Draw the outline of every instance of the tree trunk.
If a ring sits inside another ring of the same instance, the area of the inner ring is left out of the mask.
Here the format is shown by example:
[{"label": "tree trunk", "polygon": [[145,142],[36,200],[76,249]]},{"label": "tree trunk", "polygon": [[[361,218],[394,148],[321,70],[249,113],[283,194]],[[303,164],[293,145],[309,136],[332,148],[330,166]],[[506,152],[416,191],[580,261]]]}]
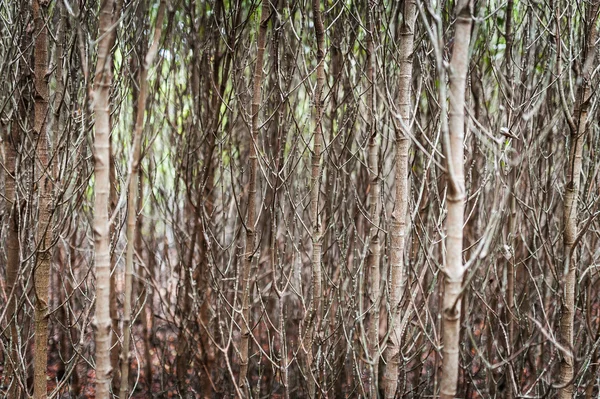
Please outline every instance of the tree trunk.
[{"label": "tree trunk", "polygon": [[8,386],[7,397],[13,397],[17,398],[21,396],[21,388],[18,381],[18,372],[19,330],[17,326],[17,301],[19,290],[17,282],[20,269],[20,207],[18,202],[17,183],[19,172],[17,165],[18,150],[21,142],[20,126],[19,119],[24,116],[21,106],[15,112],[15,116],[11,123],[10,133],[5,142],[5,161],[6,167],[5,194],[7,202],[8,222],[6,245],[6,285],[7,299],[6,308],[7,326],[9,333],[9,350],[4,355],[5,372],[3,377],[5,386]]},{"label": "tree trunk", "polygon": [[[139,93],[134,135],[127,203],[127,223],[126,232],[127,240],[125,274],[125,289],[123,323],[123,345],[121,353],[121,371],[120,398],[127,398],[129,394],[129,358],[131,327],[133,261],[135,240],[134,240],[137,216],[138,184],[139,167],[141,155],[141,141],[144,125],[145,110],[148,93],[148,71],[152,64],[157,52],[162,30],[162,26],[166,2],[161,0],[157,15],[154,36],[151,46],[147,53],[139,75]],[[145,378],[151,378],[150,374]]]},{"label": "tree trunk", "polygon": [[[110,312],[112,334],[111,335],[111,343],[110,358],[112,373],[112,387],[116,393],[120,388],[120,381],[119,356],[121,348],[118,335],[120,331],[118,309],[117,275],[116,271],[117,261],[117,257],[114,251],[114,247],[112,247],[110,253],[110,305],[109,314]],[[110,159],[109,174],[110,178],[109,187],[109,216],[118,211],[119,195],[117,191],[117,167],[114,152],[112,136],[109,139],[109,153]],[[109,227],[109,242],[117,242],[120,234],[120,227],[118,230],[116,225],[120,225],[120,221],[116,223],[111,223]],[[109,124],[112,126],[112,119]]]},{"label": "tree trunk", "polygon": [[47,362],[49,290],[49,282],[51,255],[50,249],[52,242],[52,229],[50,221],[51,217],[52,171],[51,158],[49,154],[48,137],[46,129],[48,114],[48,84],[46,78],[48,49],[46,11],[47,3],[36,0],[32,0],[35,35],[34,59],[34,130],[37,140],[37,154],[39,161],[37,178],[39,189],[39,212],[36,236],[36,265],[34,274],[35,288],[35,341],[34,364],[34,398],[47,398]]},{"label": "tree trunk", "polygon": [[95,114],[94,164],[95,188],[93,229],[94,233],[94,241],[96,280],[95,326],[96,346],[96,398],[105,399],[109,397],[111,385],[111,361],[110,356],[111,342],[110,291],[110,246],[108,206],[110,186],[110,152],[109,148],[110,126],[110,113],[109,94],[112,78],[111,46],[114,29],[112,16],[114,0],[102,0],[100,8],[97,59],[96,69],[94,79],[94,87],[91,100]]},{"label": "tree trunk", "polygon": [[[65,115],[63,103],[64,103],[64,91],[65,87],[63,77],[63,64],[66,35],[67,16],[64,4],[59,2],[56,6],[59,20],[57,29],[55,53],[56,67],[54,75],[56,84],[54,88],[52,114],[52,135],[54,142],[54,156],[58,158],[60,153],[64,153],[64,147],[58,144],[58,138],[64,130]],[[55,284],[52,292],[56,302],[57,313],[58,325],[68,326],[68,309],[64,305],[67,300],[67,291],[66,287],[68,279],[65,278],[67,270],[65,266],[67,261],[66,254],[66,248],[62,247],[57,249],[57,257],[54,268],[51,267],[51,280],[51,284]],[[61,361],[59,365],[58,374],[64,375],[67,368],[67,359],[70,358],[73,351],[68,339],[69,329],[59,329],[56,332],[59,338],[58,342]],[[54,161],[52,171],[54,179],[60,179],[60,161]]]},{"label": "tree trunk", "polygon": [[247,205],[247,212],[245,225],[246,233],[246,239],[244,257],[241,279],[242,297],[241,343],[240,348],[240,371],[238,383],[241,390],[249,398],[249,385],[246,380],[247,376],[249,361],[248,353],[249,349],[250,305],[251,278],[250,273],[254,253],[257,197],[256,192],[258,165],[257,151],[259,131],[259,114],[261,99],[261,89],[263,74],[263,61],[266,45],[267,24],[270,14],[269,1],[262,0],[261,19],[257,41],[257,57],[254,71],[253,90],[251,109],[251,135],[249,165],[249,185]]},{"label": "tree trunk", "polygon": [[[117,280],[118,276],[116,272],[117,260],[114,246],[110,252],[110,315],[112,326],[110,359],[112,371],[112,387],[115,392],[119,391],[121,380],[119,365],[119,356],[121,348],[119,336],[120,329],[119,323],[120,321],[118,311],[119,305],[118,301]],[[109,139],[110,172],[109,173],[110,178],[109,207],[108,215],[121,211],[117,208],[119,201],[119,194],[117,190],[117,162],[113,148],[112,135]],[[109,227],[109,242],[117,242],[119,239],[120,231],[117,227],[120,223],[120,219],[118,223],[111,223]],[[115,24],[123,4],[123,0],[118,0],[115,5],[112,23]],[[108,47],[111,49],[115,46],[116,34],[109,34],[111,40]],[[109,118],[109,126],[112,126],[112,113]],[[109,102],[111,93],[109,90]]]},{"label": "tree trunk", "polygon": [[[519,169],[513,166],[510,170],[510,178],[509,183],[511,195],[506,237],[509,248],[512,253],[506,264],[507,281],[506,286],[506,305],[505,314],[508,327],[507,346],[507,353],[509,357],[514,351],[514,316],[515,268],[515,253],[514,249],[516,232],[516,208],[517,200],[513,197]],[[514,1],[508,0],[507,5],[505,26],[506,54],[504,60],[507,80],[509,89],[507,90],[506,123],[505,128],[510,131],[512,124],[512,110],[515,108],[513,95],[514,91],[514,81],[512,51],[512,31],[513,27],[512,20]],[[506,383],[507,388],[506,393],[506,399],[511,399],[515,396],[514,387],[514,383],[516,382],[513,364],[508,364],[506,368],[507,372]]]},{"label": "tree trunk", "polygon": [[[595,44],[597,32],[595,23],[598,17],[598,7],[600,2],[596,2],[587,6],[587,30],[584,37],[584,59],[581,74],[578,78],[582,83],[578,86],[574,111],[577,125],[571,126],[570,145],[570,154],[566,167],[566,174],[567,178],[564,198],[564,269],[565,273],[563,290],[562,309],[559,327],[559,334],[560,342],[572,353],[563,353],[559,373],[559,382],[560,388],[558,394],[559,399],[573,398],[574,389],[574,351],[574,325],[576,277],[578,262],[576,254],[576,239],[578,235],[578,201],[582,169],[582,154],[588,122],[588,111],[592,93],[589,83],[593,72],[596,52]],[[559,60],[559,74],[562,73]],[[559,49],[558,58],[562,54]]]},{"label": "tree trunk", "polygon": [[308,322],[309,326],[306,331],[307,343],[305,348],[307,352],[309,397],[314,399],[316,391],[315,380],[318,374],[318,365],[314,364],[313,352],[317,352],[320,345],[318,337],[315,341],[315,336],[319,335],[320,325],[322,318],[322,276],[321,261],[322,231],[319,219],[319,201],[323,137],[322,128],[323,104],[323,90],[325,82],[324,60],[325,32],[322,19],[319,0],[313,0],[312,5],[316,39],[317,43],[317,65],[316,69],[317,79],[313,100],[315,107],[315,129],[312,156],[310,195],[310,208],[312,251],[312,299]]},{"label": "tree trunk", "polygon": [[380,296],[380,217],[379,158],[379,144],[377,135],[376,106],[376,87],[377,65],[376,54],[374,50],[374,33],[376,28],[374,19],[375,5],[367,1],[367,83],[368,87],[367,96],[368,119],[367,124],[367,131],[369,139],[368,164],[369,180],[368,193],[370,226],[368,234],[369,246],[369,251],[367,263],[368,273],[369,316],[368,335],[367,339],[369,349],[368,358],[370,362],[370,396],[375,399],[378,394],[378,367],[380,354],[379,349],[379,318]]},{"label": "tree trunk", "polygon": [[[447,195],[446,246],[447,250],[445,267],[444,292],[442,314],[443,346],[442,375],[440,383],[440,398],[445,399],[455,398],[459,372],[459,344],[461,297],[460,299],[464,268],[462,259],[463,241],[463,232],[465,197],[464,168],[463,160],[464,156],[463,140],[464,136],[464,119],[465,93],[472,19],[470,0],[460,0],[456,5],[456,20],[455,35],[449,75],[450,88],[449,105],[449,123],[450,147],[446,149],[445,155],[449,171]],[[446,101],[444,97],[439,101]]]},{"label": "tree trunk", "polygon": [[416,17],[416,5],[415,0],[408,0],[404,2],[403,20],[400,32],[399,98],[398,103],[400,120],[400,129],[396,128],[395,181],[395,204],[391,222],[390,274],[389,278],[390,312],[388,323],[390,331],[386,349],[384,355],[387,364],[385,369],[382,383],[385,397],[389,399],[394,398],[396,394],[398,379],[398,368],[400,361],[401,337],[402,333],[401,328],[400,302],[404,292],[405,282],[404,257],[407,225],[408,194],[408,153],[410,142],[411,118],[411,90],[414,41],[414,28]]}]

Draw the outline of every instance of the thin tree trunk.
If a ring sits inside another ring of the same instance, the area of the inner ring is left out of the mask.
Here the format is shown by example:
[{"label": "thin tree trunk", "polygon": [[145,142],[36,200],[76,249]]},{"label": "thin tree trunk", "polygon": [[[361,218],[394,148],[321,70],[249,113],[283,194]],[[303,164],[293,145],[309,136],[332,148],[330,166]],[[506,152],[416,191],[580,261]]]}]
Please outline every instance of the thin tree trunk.
[{"label": "thin tree trunk", "polygon": [[[119,361],[120,347],[118,335],[120,331],[119,327],[118,304],[117,281],[116,264],[117,266],[117,257],[112,247],[110,257],[110,315],[112,328],[110,358],[112,373],[112,387],[115,392],[119,391],[121,375],[120,377]],[[110,178],[109,209],[109,215],[118,210],[119,195],[117,191],[117,167],[113,147],[112,135],[109,140],[110,168],[109,174]],[[119,237],[121,228],[117,229],[118,223],[112,223],[109,227],[109,242],[117,242]]]},{"label": "thin tree trunk", "polygon": [[[442,315],[443,345],[442,374],[440,384],[440,398],[445,399],[454,398],[456,394],[459,370],[459,343],[461,298],[460,298],[464,269],[462,258],[465,196],[464,169],[463,159],[464,155],[463,141],[464,137],[464,114],[466,80],[468,68],[469,48],[472,21],[470,0],[459,0],[456,6],[456,28],[449,76],[450,88],[449,123],[450,147],[446,149],[446,160],[449,167],[447,196],[446,245],[447,251],[446,258]],[[439,101],[445,101],[444,97]]]},{"label": "thin tree trunk", "polygon": [[52,241],[52,230],[50,222],[51,214],[50,210],[52,186],[52,173],[51,158],[48,152],[48,138],[46,129],[48,114],[48,85],[46,80],[48,48],[46,14],[47,3],[33,0],[33,13],[35,36],[34,59],[34,132],[37,137],[37,153],[39,160],[39,175],[37,175],[39,191],[39,212],[36,236],[36,265],[34,274],[35,298],[35,341],[34,364],[34,398],[47,398],[47,353],[48,333],[49,281],[51,257],[50,248]]},{"label": "thin tree trunk", "polygon": [[[18,313],[16,304],[19,291],[17,281],[20,268],[20,207],[18,203],[17,186],[17,177],[19,173],[17,166],[18,149],[21,141],[19,120],[23,113],[20,106],[11,124],[10,134],[7,138],[5,147],[6,167],[5,193],[9,215],[6,245],[6,289],[8,297],[6,305],[6,314],[9,333],[9,350],[4,355],[5,366],[4,383],[8,386],[7,397],[13,397],[17,398],[21,396],[21,390],[17,376],[19,330],[17,326],[17,317]],[[21,104],[21,100],[16,102]]]},{"label": "thin tree trunk", "polygon": [[[27,77],[29,75],[25,57],[21,57],[18,63],[17,85],[19,89],[14,92],[14,103],[18,105],[14,109],[9,131],[5,140],[5,198],[7,202],[5,210],[8,214],[8,221],[6,243],[6,316],[9,342],[7,350],[3,355],[5,371],[2,376],[6,389],[7,397],[20,398],[25,390],[21,369],[20,346],[23,328],[19,324],[19,318],[18,299],[22,293],[19,282],[19,274],[21,270],[21,253],[22,211],[26,204],[19,194],[18,182],[22,179],[20,154],[22,141],[22,128],[26,123],[27,119],[28,103],[27,98],[21,98],[22,88],[29,83]],[[19,20],[23,24],[28,14],[28,2],[21,2],[19,11],[22,16]],[[25,52],[30,43],[28,37],[23,36],[19,41],[19,51]]]},{"label": "thin tree trunk", "polygon": [[[273,150],[270,154],[270,161],[276,174],[272,183],[272,197],[270,201],[270,229],[269,233],[270,251],[270,265],[273,277],[277,319],[279,348],[278,353],[279,361],[277,366],[279,378],[274,376],[272,384],[277,378],[283,387],[282,398],[290,399],[289,368],[290,363],[288,353],[289,344],[286,339],[286,330],[288,323],[285,313],[286,304],[288,300],[286,296],[287,285],[285,280],[279,251],[277,234],[279,226],[278,210],[280,202],[279,191],[282,186],[282,180],[281,176],[283,159],[283,141],[286,130],[285,126],[287,101],[275,96],[271,104],[272,107],[278,107],[274,117],[274,126],[269,138]],[[289,87],[282,84],[279,74],[282,58],[280,54],[284,23],[281,19],[275,19],[272,24],[273,37],[270,49],[271,67],[271,80],[280,97]],[[285,1],[277,1],[274,5],[278,14],[283,15],[285,5]],[[278,272],[282,276],[278,284]]]},{"label": "thin tree trunk", "polygon": [[380,282],[380,243],[379,239],[380,227],[380,204],[379,171],[378,167],[379,161],[379,144],[377,135],[376,116],[375,118],[376,106],[375,83],[377,71],[376,55],[374,49],[374,34],[375,30],[374,9],[376,5],[367,1],[367,83],[369,87],[367,94],[367,103],[368,113],[367,132],[369,136],[368,166],[369,178],[369,209],[370,225],[368,238],[369,242],[369,251],[367,265],[369,275],[368,280],[369,307],[368,346],[369,350],[368,358],[371,363],[370,372],[370,396],[375,399],[378,394],[379,333]]},{"label": "thin tree trunk", "polygon": [[[507,261],[507,269],[506,310],[505,308],[506,321],[508,325],[507,352],[509,356],[513,353],[514,335],[514,319],[513,315],[514,303],[515,267],[514,251],[516,219],[516,200],[514,196],[510,199],[511,203],[508,219],[507,244],[512,252],[512,256]],[[506,55],[504,59],[508,84],[507,97],[508,103],[506,107],[506,129],[511,129],[512,115],[512,110],[514,106],[514,81],[512,51],[513,36],[512,31],[513,27],[512,20],[514,1],[508,0],[506,11],[505,33],[506,45]],[[514,396],[514,384],[516,381],[513,368],[513,363],[507,364],[507,386],[506,399],[512,399]],[[514,191],[516,183],[518,170],[515,166],[510,169],[510,181],[509,181],[511,196],[514,195]]]},{"label": "thin tree trunk", "polygon": [[[65,113],[60,113],[63,108],[64,97],[63,64],[67,19],[64,4],[59,2],[56,6],[59,15],[59,19],[56,37],[55,58],[56,62],[54,94],[52,112],[52,136],[55,142],[54,149],[55,157],[59,157],[59,152],[65,152],[58,144],[58,138],[64,129]],[[58,326],[68,326],[68,307],[64,305],[67,300],[67,291],[64,282],[69,281],[65,278],[67,269],[65,266],[67,261],[66,252],[66,248],[59,248],[55,267],[51,268],[51,272],[55,274],[51,284],[55,284],[53,293],[56,299]],[[57,332],[59,339],[60,356],[61,360],[58,373],[64,375],[67,368],[67,361],[73,352],[68,338],[69,330],[59,328]],[[59,178],[60,160],[53,162],[53,176],[58,179]]]},{"label": "thin tree trunk", "polygon": [[[312,246],[312,303],[308,321],[309,326],[306,332],[307,336],[307,344],[305,348],[307,352],[307,361],[309,369],[308,379],[309,397],[314,399],[316,391],[315,380],[318,374],[318,366],[314,364],[313,352],[318,352],[319,340],[314,339],[319,333],[322,316],[322,278],[321,261],[322,231],[319,219],[319,202],[322,148],[323,144],[322,122],[323,110],[323,90],[325,82],[324,60],[325,32],[320,9],[320,0],[313,0],[312,5],[316,39],[317,43],[317,79],[313,101],[315,105],[315,129],[312,156],[310,199],[311,234]],[[313,376],[313,369],[316,369]]]},{"label": "thin tree trunk", "polygon": [[[112,325],[111,344],[110,358],[112,371],[112,387],[115,392],[120,390],[121,379],[119,365],[120,343],[119,335],[120,330],[119,326],[118,303],[117,280],[118,276],[116,272],[117,258],[115,255],[113,246],[110,252],[110,316]],[[109,140],[110,168],[110,175],[109,210],[109,215],[119,211],[117,208],[119,200],[117,188],[117,161],[114,154],[112,136]],[[121,231],[116,227],[121,223],[112,223],[109,227],[109,242],[117,241]],[[117,0],[119,1],[115,4],[116,8],[113,12],[113,18],[112,23],[115,23],[122,7],[124,0]],[[111,49],[115,46],[116,34],[110,34],[111,41],[109,47]],[[112,126],[112,119],[109,119],[109,125]],[[109,91],[109,101],[111,100]]]},{"label": "thin tree trunk", "polygon": [[391,329],[384,355],[386,366],[382,381],[385,397],[389,399],[394,398],[396,394],[398,379],[398,368],[400,361],[401,337],[402,333],[401,328],[400,302],[404,292],[405,282],[404,257],[407,225],[408,194],[408,152],[410,144],[409,138],[411,127],[411,91],[414,38],[414,28],[416,17],[416,5],[415,0],[408,0],[404,2],[403,20],[400,32],[399,94],[398,103],[400,120],[400,128],[396,130],[395,179],[395,206],[392,214],[389,288],[390,296],[390,314],[387,327]]},{"label": "thin tree trunk", "polygon": [[[592,71],[595,67],[594,63],[596,52],[595,42],[597,33],[596,23],[600,1],[587,5],[587,30],[584,37],[584,60],[580,78],[582,83],[578,86],[574,114],[576,121],[576,126],[571,126],[570,145],[570,154],[566,167],[566,182],[564,206],[564,270],[566,274],[564,281],[563,291],[562,310],[559,327],[559,336],[561,343],[573,353],[564,353],[560,365],[558,398],[563,399],[572,398],[574,391],[574,326],[576,275],[578,263],[576,252],[576,239],[579,233],[577,225],[578,217],[578,201],[582,167],[582,154],[588,122],[588,111],[592,93],[590,85]],[[563,72],[560,69],[561,62],[559,61],[559,74]],[[560,49],[558,54],[560,58]]]},{"label": "thin tree trunk", "polygon": [[[188,327],[190,320],[192,304],[191,293],[192,288],[191,275],[189,271],[193,269],[194,257],[199,227],[198,214],[198,208],[189,211],[193,216],[191,226],[193,230],[190,248],[188,254],[187,262],[181,262],[180,266],[180,290],[178,293],[178,303],[180,303],[181,311],[180,315],[181,321],[175,360],[176,366],[176,374],[180,396],[187,391],[187,373],[189,362],[189,336]],[[186,207],[193,208],[189,203]]]},{"label": "thin tree trunk", "polygon": [[[129,393],[129,358],[131,327],[133,258],[134,252],[138,193],[138,179],[141,154],[141,139],[143,131],[146,102],[148,94],[148,72],[156,56],[161,35],[166,1],[162,0],[158,9],[153,40],[150,48],[147,53],[139,75],[139,85],[140,89],[138,101],[135,128],[133,140],[133,150],[127,200],[127,229],[126,233],[127,239],[125,274],[125,290],[123,324],[123,345],[121,353],[121,371],[120,398],[127,398]],[[146,378],[152,378],[149,374]]]},{"label": "thin tree trunk", "polygon": [[267,24],[270,14],[270,8],[268,0],[262,0],[261,19],[257,41],[257,57],[254,71],[253,90],[251,109],[251,135],[249,165],[249,185],[247,205],[247,212],[245,225],[246,231],[246,238],[243,267],[241,277],[242,299],[241,340],[240,349],[240,371],[238,383],[241,390],[249,398],[249,385],[246,380],[249,362],[248,353],[249,349],[250,319],[250,274],[254,250],[256,215],[256,192],[258,165],[257,151],[259,131],[259,113],[261,98],[261,88],[263,76],[263,61],[266,45]]},{"label": "thin tree trunk", "polygon": [[[153,310],[153,291],[148,282],[151,278],[143,267],[138,266],[139,283],[138,288],[139,296],[145,299],[144,306],[141,310],[140,315],[140,320],[143,328],[144,354],[145,363],[144,365],[145,381],[147,385],[147,393],[151,394],[153,385],[152,360],[152,338]],[[138,202],[137,212],[139,216],[137,220],[135,243],[135,250],[141,255],[143,251],[142,246],[142,235],[143,218],[141,214],[142,208],[142,202]],[[149,272],[153,269],[154,253],[148,253],[147,262]],[[139,185],[139,197],[144,199],[144,186],[142,180]]]},{"label": "thin tree trunk", "polygon": [[93,108],[95,115],[94,166],[95,185],[94,216],[93,222],[96,278],[95,327],[96,343],[96,399],[107,399],[110,393],[111,379],[111,362],[110,355],[111,343],[110,290],[110,239],[108,206],[110,186],[110,147],[109,143],[110,131],[110,114],[109,93],[112,80],[111,44],[114,31],[112,15],[114,0],[102,0],[100,8],[97,60],[92,97]]}]

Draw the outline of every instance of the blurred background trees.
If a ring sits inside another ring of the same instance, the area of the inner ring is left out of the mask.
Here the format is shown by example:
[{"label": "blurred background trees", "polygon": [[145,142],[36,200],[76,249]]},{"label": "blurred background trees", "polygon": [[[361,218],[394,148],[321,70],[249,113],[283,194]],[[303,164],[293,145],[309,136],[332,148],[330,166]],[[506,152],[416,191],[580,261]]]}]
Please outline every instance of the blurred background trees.
[{"label": "blurred background trees", "polygon": [[433,397],[490,398],[595,397],[599,394],[600,294],[600,194],[599,57],[600,1],[390,1],[60,0],[0,1],[0,118],[1,156],[0,347],[1,397],[48,397]]}]

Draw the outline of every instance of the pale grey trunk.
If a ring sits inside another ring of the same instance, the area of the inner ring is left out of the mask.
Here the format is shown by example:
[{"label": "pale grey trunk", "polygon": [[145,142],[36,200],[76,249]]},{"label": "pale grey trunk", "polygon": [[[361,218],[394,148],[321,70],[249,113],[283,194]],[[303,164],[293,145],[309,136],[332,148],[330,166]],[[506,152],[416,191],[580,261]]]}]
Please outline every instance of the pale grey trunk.
[{"label": "pale grey trunk", "polygon": [[[446,256],[443,303],[442,312],[442,341],[443,345],[442,374],[440,384],[440,398],[449,399],[456,397],[459,367],[459,340],[461,311],[461,301],[460,297],[464,270],[462,258],[463,244],[463,231],[465,196],[464,167],[463,160],[464,154],[463,141],[464,137],[465,101],[465,92],[468,67],[469,49],[472,19],[471,14],[471,5],[469,0],[459,0],[456,5],[456,12],[455,35],[449,74],[450,89],[449,100],[449,125],[450,147],[446,149],[445,155],[449,171],[448,176],[446,234],[446,244],[447,252]],[[439,101],[445,101],[444,97]]]},{"label": "pale grey trunk", "polygon": [[100,8],[97,59],[93,91],[91,95],[91,101],[95,115],[94,162],[94,176],[95,190],[93,223],[96,281],[96,291],[95,318],[94,322],[96,341],[96,399],[108,399],[110,394],[112,368],[110,355],[111,345],[111,329],[112,323],[110,315],[110,236],[108,207],[110,186],[110,147],[109,143],[110,131],[110,114],[109,93],[112,82],[112,74],[111,45],[114,32],[112,14],[114,0],[102,0]]}]

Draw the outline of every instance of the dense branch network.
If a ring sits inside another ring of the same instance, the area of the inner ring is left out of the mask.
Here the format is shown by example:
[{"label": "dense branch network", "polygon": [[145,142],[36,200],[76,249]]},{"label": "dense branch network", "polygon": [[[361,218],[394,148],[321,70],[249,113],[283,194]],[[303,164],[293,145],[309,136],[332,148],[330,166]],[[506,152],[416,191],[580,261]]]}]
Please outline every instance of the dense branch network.
[{"label": "dense branch network", "polygon": [[600,1],[467,1],[269,1],[249,2],[177,0],[0,1],[0,217],[0,397],[239,397],[500,398],[598,397],[599,331],[600,153],[598,42]]}]

